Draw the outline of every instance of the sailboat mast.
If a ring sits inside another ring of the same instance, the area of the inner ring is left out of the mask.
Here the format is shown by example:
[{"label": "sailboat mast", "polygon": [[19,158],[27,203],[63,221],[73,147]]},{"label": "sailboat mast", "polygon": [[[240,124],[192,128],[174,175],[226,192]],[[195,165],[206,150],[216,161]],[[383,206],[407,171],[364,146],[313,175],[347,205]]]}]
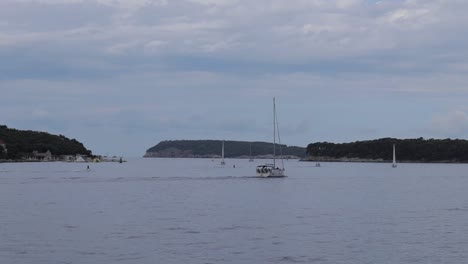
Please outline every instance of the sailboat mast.
[{"label": "sailboat mast", "polygon": [[273,164],[275,168],[276,166],[276,160],[275,162],[276,154],[276,113],[275,102],[275,98],[273,98],[273,129],[274,136],[273,155]]},{"label": "sailboat mast", "polygon": [[395,148],[395,144],[393,144],[393,164],[395,167],[396,163],[396,159]]},{"label": "sailboat mast", "polygon": [[281,141],[279,126],[279,124],[277,116],[275,114],[276,118],[276,126],[278,138],[279,147],[281,160],[282,168],[284,171],[284,166],[283,155]]},{"label": "sailboat mast", "polygon": [[222,146],[222,162],[224,162],[224,141],[223,139]]}]

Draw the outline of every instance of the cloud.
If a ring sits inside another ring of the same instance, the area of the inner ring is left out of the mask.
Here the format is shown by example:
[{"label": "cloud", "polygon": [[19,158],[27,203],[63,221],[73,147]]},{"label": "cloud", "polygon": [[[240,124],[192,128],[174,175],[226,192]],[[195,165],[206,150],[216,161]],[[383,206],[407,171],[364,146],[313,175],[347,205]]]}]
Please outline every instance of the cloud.
[{"label": "cloud", "polygon": [[[14,45],[19,42],[32,44],[38,40],[49,40],[52,49],[54,40],[71,40],[66,43],[89,46],[91,51],[101,47],[100,51],[121,50],[122,43],[137,43],[135,49],[144,50],[145,45],[155,39],[170,45],[165,45],[163,52],[183,54],[189,53],[203,55],[206,51],[229,58],[238,57],[248,60],[254,59],[267,61],[294,62],[303,63],[310,59],[321,58],[346,58],[381,51],[398,52],[399,48],[407,45],[408,34],[412,34],[412,47],[440,41],[445,33],[438,23],[449,17],[450,5],[460,8],[460,3],[452,4],[435,1],[407,1],[391,4],[386,0],[383,4],[357,0],[339,1],[298,1],[292,2],[276,1],[170,1],[106,1],[102,0],[88,1],[10,1],[3,5],[10,10],[21,3],[17,8],[24,7],[28,3],[56,6],[62,4],[56,15],[74,11],[78,17],[87,13],[93,8],[101,8],[101,16],[96,15],[85,20],[72,21],[64,18],[60,30],[55,30],[54,23],[42,23],[48,20],[45,16],[28,13],[22,20],[28,22],[20,28],[9,26],[9,32],[2,35],[3,43]],[[16,17],[10,17],[9,24],[15,24]],[[42,25],[40,32],[34,29],[36,24]],[[432,35],[425,35],[423,31],[430,31]],[[254,51],[256,56],[246,56]],[[423,34],[413,34],[417,30]],[[71,31],[80,33],[71,35]],[[217,12],[212,10],[215,5]]]},{"label": "cloud", "polygon": [[158,40],[152,40],[145,44],[144,48],[146,52],[151,53],[155,53],[161,50],[166,43],[166,42]]},{"label": "cloud", "polygon": [[239,2],[238,0],[189,0],[187,1],[203,5],[212,6],[225,6],[232,5]]},{"label": "cloud", "polygon": [[430,123],[430,130],[434,133],[438,135],[443,135],[452,137],[461,138],[468,136],[468,112],[464,110],[454,110],[446,113],[437,114],[433,117]]},{"label": "cloud", "polygon": [[130,49],[135,48],[139,45],[139,41],[129,41],[131,42],[118,43],[111,46],[106,49],[107,52],[111,54],[123,54],[130,50]]},{"label": "cloud", "polygon": [[[357,69],[357,65],[375,60],[370,67],[386,69],[388,64],[413,65],[417,67],[454,67],[441,58],[449,53],[463,51],[466,40],[457,38],[466,33],[464,28],[454,25],[453,12],[468,6],[460,2],[420,1],[385,1],[373,2],[356,0],[318,1],[242,1],[238,0],[214,1],[199,0],[195,1],[121,1],[101,0],[79,1],[15,1],[9,0],[0,4],[0,15],[6,20],[0,35],[0,53],[10,53],[21,48],[29,50],[31,60],[45,52],[54,57],[62,56],[72,64],[76,57],[111,61],[113,56],[140,56],[141,64],[150,65],[146,60],[148,55],[159,57],[157,61],[168,60],[171,65],[178,64],[171,57],[192,56],[207,59],[220,58],[229,63],[243,62],[247,64],[255,63],[293,65],[307,65],[319,62],[331,64],[338,70]],[[455,35],[460,46],[445,50],[443,45],[453,45]],[[467,53],[457,58],[458,64],[467,62]],[[220,68],[213,63],[211,70],[216,71]],[[340,67],[345,63],[352,67],[346,68]],[[430,66],[425,61],[433,62]],[[466,19],[459,17],[460,22]],[[74,16],[66,15],[74,12]]]},{"label": "cloud", "polygon": [[48,111],[41,109],[34,109],[32,113],[31,114],[33,117],[38,118],[44,118],[50,116],[50,113]]},{"label": "cloud", "polygon": [[415,10],[407,9],[401,9],[394,11],[390,12],[386,18],[390,23],[413,23],[416,21],[421,20],[425,17],[430,15],[430,10],[428,9],[413,9]]}]

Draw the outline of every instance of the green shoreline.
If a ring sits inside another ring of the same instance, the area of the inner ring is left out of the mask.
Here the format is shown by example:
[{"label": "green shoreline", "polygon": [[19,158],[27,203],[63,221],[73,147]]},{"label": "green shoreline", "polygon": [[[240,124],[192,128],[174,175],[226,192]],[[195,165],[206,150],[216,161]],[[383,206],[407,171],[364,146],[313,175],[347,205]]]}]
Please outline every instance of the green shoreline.
[{"label": "green shoreline", "polygon": [[[305,157],[307,158],[300,159],[300,161],[305,162],[340,162],[363,163],[392,163],[392,160],[387,160],[377,159],[379,160],[372,159],[350,158],[341,158],[319,157]],[[433,161],[415,160],[417,161],[402,160],[398,161],[397,159],[397,163],[411,163],[434,164],[468,164],[468,162],[454,161],[447,160],[443,161]]]}]

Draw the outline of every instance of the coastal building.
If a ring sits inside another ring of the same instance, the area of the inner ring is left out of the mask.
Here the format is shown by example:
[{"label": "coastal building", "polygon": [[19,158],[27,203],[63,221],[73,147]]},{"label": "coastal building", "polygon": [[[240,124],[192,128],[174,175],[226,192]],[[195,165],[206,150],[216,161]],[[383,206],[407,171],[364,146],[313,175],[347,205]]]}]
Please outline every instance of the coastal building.
[{"label": "coastal building", "polygon": [[76,158],[75,157],[74,155],[61,155],[60,158],[60,160],[67,162],[74,162]]},{"label": "coastal building", "polygon": [[34,160],[45,161],[51,161],[53,158],[51,153],[48,149],[45,153],[40,153],[37,151],[33,151],[32,155],[32,159]]},{"label": "coastal building", "polygon": [[86,159],[85,158],[87,157],[77,154],[76,157],[75,162],[86,162]]},{"label": "coastal building", "polygon": [[6,145],[6,143],[2,140],[0,138],[0,146],[3,150],[6,154],[8,151]]}]

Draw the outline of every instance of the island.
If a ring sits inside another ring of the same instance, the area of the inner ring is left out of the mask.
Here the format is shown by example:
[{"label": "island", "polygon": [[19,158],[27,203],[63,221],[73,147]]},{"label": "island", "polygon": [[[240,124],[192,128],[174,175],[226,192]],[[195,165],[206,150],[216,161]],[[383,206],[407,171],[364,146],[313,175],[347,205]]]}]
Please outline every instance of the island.
[{"label": "island", "polygon": [[[148,158],[154,157],[163,158],[217,158],[221,157],[222,145],[223,140],[169,140],[160,142],[147,150],[144,156]],[[224,141],[225,147],[225,158],[254,158],[258,159],[263,158],[273,158],[273,144],[266,142],[259,142],[237,141],[228,140]],[[284,158],[296,159],[305,157],[306,153],[306,149],[302,147],[282,145],[276,144],[276,155],[283,155]]]},{"label": "island", "polygon": [[393,157],[393,145],[395,145],[397,162],[404,162],[439,163],[468,163],[468,141],[460,139],[425,139],[421,137],[414,139],[406,139],[384,138],[373,140],[350,142],[352,143],[336,143],[322,142],[312,143],[307,146],[307,156],[303,161],[323,161],[364,162],[390,162]]},{"label": "island", "polygon": [[0,125],[0,162],[50,161],[74,161],[83,162],[98,158],[93,156],[91,151],[85,148],[83,144],[75,139],[70,139],[62,135],[54,135],[46,132],[42,132],[27,130],[20,130],[9,128],[5,125]]}]

